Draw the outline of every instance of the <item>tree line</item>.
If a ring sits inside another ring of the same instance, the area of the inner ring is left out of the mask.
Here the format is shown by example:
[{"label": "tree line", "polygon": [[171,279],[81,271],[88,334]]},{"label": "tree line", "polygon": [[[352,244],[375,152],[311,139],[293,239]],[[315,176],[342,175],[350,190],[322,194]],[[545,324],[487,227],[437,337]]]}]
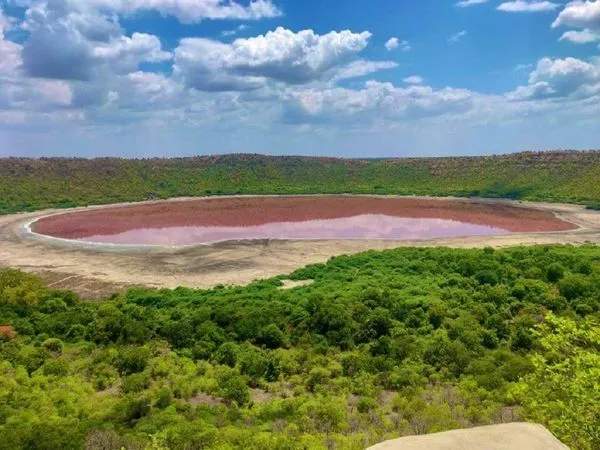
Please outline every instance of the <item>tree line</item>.
[{"label": "tree line", "polygon": [[257,155],[230,155],[189,158],[131,160],[114,158],[85,159],[51,158],[34,159],[16,158],[0,158],[0,215],[49,208],[59,208],[179,197],[248,194],[385,194],[508,198],[512,199],[579,203],[593,205],[600,203],[600,151],[579,152],[557,151],[553,152],[529,152],[499,156],[441,158],[349,159],[299,157],[277,157]]}]

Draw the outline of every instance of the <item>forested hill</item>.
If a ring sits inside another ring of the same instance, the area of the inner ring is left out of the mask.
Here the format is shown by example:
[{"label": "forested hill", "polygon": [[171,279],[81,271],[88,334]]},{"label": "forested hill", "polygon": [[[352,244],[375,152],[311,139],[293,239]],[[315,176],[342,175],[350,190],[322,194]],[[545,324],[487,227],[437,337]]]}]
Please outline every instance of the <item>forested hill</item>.
[{"label": "forested hill", "polygon": [[250,155],[246,154],[189,158],[132,160],[113,158],[87,159],[46,158],[38,159],[10,158],[0,160],[0,214],[54,207],[65,207],[173,197],[233,194],[285,194],[344,193],[503,197],[516,199],[573,202],[591,204],[600,203],[600,151],[557,151],[553,152],[530,152],[499,156],[475,157],[380,159],[347,159]]}]

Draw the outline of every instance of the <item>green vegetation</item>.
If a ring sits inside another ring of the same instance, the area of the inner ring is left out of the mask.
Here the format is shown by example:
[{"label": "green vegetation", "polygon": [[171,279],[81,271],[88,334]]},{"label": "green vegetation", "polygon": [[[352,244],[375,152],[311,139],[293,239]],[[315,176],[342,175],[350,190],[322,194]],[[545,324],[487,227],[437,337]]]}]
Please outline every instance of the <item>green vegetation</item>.
[{"label": "green vegetation", "polygon": [[190,158],[133,160],[117,159],[73,159],[45,158],[37,160],[12,158],[0,159],[0,214],[54,207],[58,208],[175,197],[235,194],[285,194],[346,193],[498,197],[528,200],[573,202],[593,205],[600,203],[600,152],[555,152],[523,153],[503,156],[440,158],[413,158],[386,160],[347,160],[328,158],[275,157],[253,155],[236,155]]},{"label": "green vegetation", "polygon": [[600,372],[600,249],[594,246],[517,248],[502,250],[401,249],[333,258],[327,265],[311,265],[292,274],[293,279],[314,279],[314,284],[289,290],[278,290],[281,278],[258,282],[246,287],[220,287],[210,290],[131,290],[100,303],[81,303],[73,293],[47,290],[37,278],[11,269],[0,274],[0,448],[64,449],[87,448],[169,449],[198,448],[294,449],[315,448],[358,449],[390,437],[522,419],[542,422],[574,449],[600,448]]}]

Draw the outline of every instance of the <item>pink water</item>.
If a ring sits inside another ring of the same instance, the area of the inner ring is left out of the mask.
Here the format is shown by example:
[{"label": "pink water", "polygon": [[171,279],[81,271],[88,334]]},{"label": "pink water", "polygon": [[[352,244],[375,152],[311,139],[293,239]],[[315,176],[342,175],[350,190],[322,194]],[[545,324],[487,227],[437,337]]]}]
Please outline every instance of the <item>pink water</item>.
[{"label": "pink water", "polygon": [[499,235],[509,233],[503,229],[442,219],[418,218],[407,218],[382,215],[367,214],[344,218],[295,222],[283,222],[244,227],[214,227],[196,226],[135,229],[112,235],[100,235],[85,237],[77,240],[91,242],[118,244],[177,246],[197,244],[206,244],[224,241],[268,239],[312,240],[342,240],[371,239],[394,240],[410,240],[481,235]]}]

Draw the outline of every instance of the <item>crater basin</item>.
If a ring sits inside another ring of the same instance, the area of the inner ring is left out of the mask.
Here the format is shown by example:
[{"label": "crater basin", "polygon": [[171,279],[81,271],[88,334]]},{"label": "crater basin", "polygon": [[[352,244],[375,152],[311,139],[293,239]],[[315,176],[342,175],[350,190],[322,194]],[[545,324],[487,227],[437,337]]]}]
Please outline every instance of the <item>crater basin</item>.
[{"label": "crater basin", "polygon": [[333,196],[276,196],[270,197],[232,197],[160,202],[85,210],[44,217],[33,223],[31,229],[36,233],[70,240],[110,244],[176,246],[211,243],[235,240],[281,239],[298,240],[305,239],[322,240],[379,239],[408,240],[481,235],[495,235],[519,232],[561,231],[577,228],[573,224],[561,220],[548,212],[504,204],[479,201],[430,199],[402,197]]}]

